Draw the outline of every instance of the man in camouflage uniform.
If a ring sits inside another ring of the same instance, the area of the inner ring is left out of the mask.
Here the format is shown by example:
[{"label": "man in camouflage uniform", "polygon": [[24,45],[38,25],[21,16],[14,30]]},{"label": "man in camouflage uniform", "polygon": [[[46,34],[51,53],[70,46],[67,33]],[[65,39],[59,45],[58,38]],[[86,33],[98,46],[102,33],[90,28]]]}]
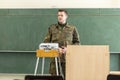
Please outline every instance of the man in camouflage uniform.
[{"label": "man in camouflage uniform", "polygon": [[[67,20],[68,14],[66,10],[61,9],[57,11],[59,12],[57,14],[58,18],[58,22],[57,24],[53,24],[49,27],[48,32],[44,40],[44,42],[49,43],[59,43],[60,57],[61,64],[62,68],[62,72],[63,72],[65,78],[65,59],[66,49],[67,45],[79,45],[79,35],[75,26],[68,24],[66,20]],[[56,75],[55,60],[53,59],[51,59],[50,68],[50,70],[49,70],[52,75]]]}]

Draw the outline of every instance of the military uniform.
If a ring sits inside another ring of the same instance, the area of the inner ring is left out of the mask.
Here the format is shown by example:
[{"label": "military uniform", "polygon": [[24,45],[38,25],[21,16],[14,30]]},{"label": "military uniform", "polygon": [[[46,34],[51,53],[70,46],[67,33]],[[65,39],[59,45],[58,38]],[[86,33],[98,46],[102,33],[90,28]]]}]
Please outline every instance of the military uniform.
[{"label": "military uniform", "polygon": [[[67,23],[63,24],[58,24],[60,23],[56,24],[53,24],[49,27],[48,32],[44,40],[44,42],[53,43],[59,43],[59,47],[63,47],[62,46],[66,47],[68,45],[79,45],[80,41],[79,43],[79,35],[76,29],[76,27]],[[62,71],[65,77],[65,54],[60,54],[61,65],[62,67]],[[50,70],[49,70],[51,74],[56,74],[55,62],[54,59],[51,59],[50,68]]]}]

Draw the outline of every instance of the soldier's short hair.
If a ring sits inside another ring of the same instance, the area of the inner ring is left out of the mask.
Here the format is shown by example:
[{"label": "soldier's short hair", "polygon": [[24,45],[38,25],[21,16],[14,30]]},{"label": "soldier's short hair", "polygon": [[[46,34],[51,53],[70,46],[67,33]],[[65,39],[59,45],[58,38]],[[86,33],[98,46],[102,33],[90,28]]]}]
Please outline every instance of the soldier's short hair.
[{"label": "soldier's short hair", "polygon": [[67,16],[68,14],[68,12],[64,9],[59,9],[58,12],[64,12]]}]

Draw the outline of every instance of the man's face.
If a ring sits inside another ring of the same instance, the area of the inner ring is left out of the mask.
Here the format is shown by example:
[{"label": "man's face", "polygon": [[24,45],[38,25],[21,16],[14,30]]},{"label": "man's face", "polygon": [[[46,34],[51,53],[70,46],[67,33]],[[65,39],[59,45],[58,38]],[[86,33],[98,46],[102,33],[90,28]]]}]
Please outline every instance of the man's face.
[{"label": "man's face", "polygon": [[64,12],[58,12],[58,22],[62,24],[66,23],[67,18],[67,14]]}]

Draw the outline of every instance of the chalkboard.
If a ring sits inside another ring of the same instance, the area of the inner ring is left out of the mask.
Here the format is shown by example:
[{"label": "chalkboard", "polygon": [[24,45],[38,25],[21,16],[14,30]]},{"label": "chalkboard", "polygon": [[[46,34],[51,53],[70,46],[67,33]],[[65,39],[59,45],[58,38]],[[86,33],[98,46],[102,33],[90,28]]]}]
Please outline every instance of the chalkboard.
[{"label": "chalkboard", "polygon": [[[1,9],[0,12],[0,50],[21,50],[25,51],[28,50],[32,51],[37,49],[39,44],[42,42],[46,34],[47,30],[50,24],[57,23],[57,17],[56,12],[57,14],[57,9]],[[67,9],[69,14],[68,23],[74,24],[77,28],[79,32],[80,36],[81,44],[84,45],[110,45],[110,51],[113,52],[120,52],[120,37],[119,33],[120,27],[120,9]]]},{"label": "chalkboard", "polygon": [[[9,13],[6,15],[1,15],[0,18],[0,38],[1,36],[0,43],[0,50],[12,50],[27,51],[28,50],[32,51],[37,49],[39,44],[42,42],[43,42],[44,37],[51,22],[53,22],[55,20],[54,15],[50,16],[48,13],[48,15],[42,14],[36,14],[38,15],[32,14],[25,14],[25,10],[20,10],[24,12],[24,15],[23,13],[19,13],[19,11],[19,10],[15,11],[17,10],[12,10],[11,13],[9,9]],[[18,11],[18,13],[16,13],[17,11]],[[13,14],[14,11],[15,13]]]},{"label": "chalkboard", "polygon": [[[80,34],[81,44],[84,45],[109,45],[110,47],[110,51],[113,52],[120,52],[120,48],[119,50],[120,44],[120,40],[119,42],[120,36],[119,34],[120,30],[120,16],[78,16],[73,18],[72,19],[77,22],[76,23],[76,24],[78,28]],[[74,23],[75,25],[75,22],[73,22]]]}]

